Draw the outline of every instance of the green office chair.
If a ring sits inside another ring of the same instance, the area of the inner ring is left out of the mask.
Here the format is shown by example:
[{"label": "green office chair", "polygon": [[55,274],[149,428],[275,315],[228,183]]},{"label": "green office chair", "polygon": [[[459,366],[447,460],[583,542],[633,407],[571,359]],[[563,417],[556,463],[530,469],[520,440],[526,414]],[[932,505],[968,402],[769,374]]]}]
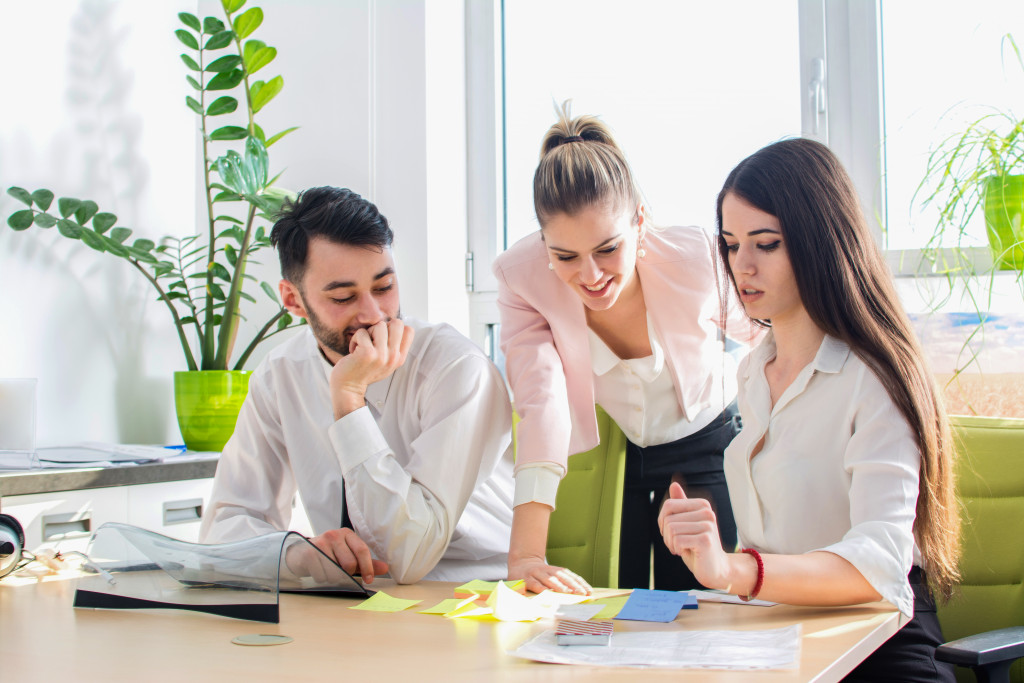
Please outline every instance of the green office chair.
[{"label": "green office chair", "polygon": [[[1018,659],[1024,655],[1024,419],[972,417],[954,417],[951,422],[958,445],[958,497],[961,501],[963,520],[960,594],[939,609],[938,614],[945,638],[952,640],[936,650],[937,659],[973,669],[978,681],[1024,683],[1024,662]],[[958,681],[971,681],[970,673],[958,668]]]},{"label": "green office chair", "polygon": [[[550,519],[547,547],[547,560],[551,564],[568,568],[596,587],[617,587],[618,580],[619,537],[626,450],[626,440],[624,434],[602,408],[596,406],[600,444],[592,450],[568,457],[568,473],[560,483],[556,499],[556,508]],[[518,425],[518,417],[514,417],[514,423]]]}]

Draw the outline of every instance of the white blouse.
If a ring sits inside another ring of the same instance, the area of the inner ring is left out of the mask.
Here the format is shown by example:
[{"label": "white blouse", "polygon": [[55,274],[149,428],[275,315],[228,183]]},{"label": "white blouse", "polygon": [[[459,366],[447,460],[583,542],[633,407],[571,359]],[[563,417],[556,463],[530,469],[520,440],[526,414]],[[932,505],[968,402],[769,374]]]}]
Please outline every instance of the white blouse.
[{"label": "white blouse", "polygon": [[640,447],[670,443],[700,431],[716,418],[736,393],[734,362],[731,355],[723,354],[723,363],[730,364],[721,374],[713,372],[711,382],[710,405],[688,420],[679,404],[678,396],[653,324],[648,315],[647,325],[652,354],[648,357],[621,360],[594,331],[588,328],[588,333],[594,377],[595,402],[602,407],[623,431],[631,442]]},{"label": "white blouse", "polygon": [[[800,554],[822,549],[840,556],[853,564],[876,590],[908,617],[913,615],[913,594],[907,578],[912,565],[922,563],[913,535],[919,481],[920,451],[909,426],[874,372],[843,342],[826,335],[812,363],[803,369],[772,408],[765,366],[777,353],[771,332],[740,365],[738,403],[744,427],[725,452],[725,471],[741,545],[774,554]],[[763,435],[765,440],[761,451],[750,457]]]}]

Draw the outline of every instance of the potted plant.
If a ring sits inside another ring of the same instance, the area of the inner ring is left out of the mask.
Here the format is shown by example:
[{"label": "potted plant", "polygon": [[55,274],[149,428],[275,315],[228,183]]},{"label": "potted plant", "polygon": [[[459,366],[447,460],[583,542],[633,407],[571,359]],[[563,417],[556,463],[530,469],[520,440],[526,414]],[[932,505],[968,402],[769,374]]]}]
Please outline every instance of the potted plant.
[{"label": "potted plant", "polygon": [[[931,154],[918,193],[933,183],[935,188],[923,199],[923,204],[936,206],[939,211],[939,221],[927,245],[930,250],[938,249],[952,235],[957,247],[961,246],[970,222],[980,207],[985,219],[987,235],[996,269],[1020,271],[1024,265],[1024,226],[1021,219],[1024,214],[1024,118],[1010,111],[989,110],[956,133],[946,138]],[[1024,65],[1019,49],[1011,35],[1005,35],[1004,44],[1010,47],[1022,69]]]},{"label": "potted plant", "polygon": [[[1006,321],[991,313],[993,291],[1005,289],[1011,277],[1024,297],[1024,116],[1010,111],[991,108],[969,122],[959,131],[943,140],[930,154],[924,176],[916,191],[922,203],[938,208],[938,220],[923,252],[929,273],[945,276],[945,289],[929,304],[933,313],[944,307],[960,292],[974,310],[964,314],[951,313],[951,323],[966,333],[946,387],[947,399],[955,410],[1009,415],[1006,410],[1018,410],[1007,406],[1005,380],[1017,382],[1015,375],[1002,378],[963,372],[973,365],[980,371],[979,355],[986,341],[986,325],[1005,327]],[[964,248],[972,220],[980,213],[984,217],[991,261]],[[1007,34],[1003,39],[1004,54],[1011,54],[1024,72],[1024,61],[1014,38]]]},{"label": "potted plant", "polygon": [[283,89],[281,75],[259,81],[253,77],[276,58],[276,49],[251,36],[262,24],[263,12],[258,6],[241,11],[247,0],[221,0],[226,22],[212,16],[201,19],[187,12],[178,14],[182,27],[174,32],[187,51],[180,56],[188,72],[186,78],[191,90],[184,103],[196,114],[200,130],[206,221],[197,234],[183,238],[165,237],[158,243],[142,237],[129,241],[133,230],[118,225],[117,215],[104,211],[92,200],[56,196],[48,189],[9,188],[7,193],[27,206],[10,214],[7,223],[14,230],[57,228],[58,234],[129,263],[150,283],[173,320],[188,370],[175,373],[175,399],[179,423],[186,445],[193,450],[220,450],[231,434],[247,389],[249,373],[242,369],[259,343],[304,321],[295,321],[281,305],[273,287],[265,281],[256,284],[279,308],[236,355],[235,351],[243,302],[253,302],[254,277],[245,272],[252,255],[270,245],[265,226],[293,193],[274,186],[277,177],[269,177],[268,148],[296,128],[289,128],[268,136],[257,123],[257,114]]}]

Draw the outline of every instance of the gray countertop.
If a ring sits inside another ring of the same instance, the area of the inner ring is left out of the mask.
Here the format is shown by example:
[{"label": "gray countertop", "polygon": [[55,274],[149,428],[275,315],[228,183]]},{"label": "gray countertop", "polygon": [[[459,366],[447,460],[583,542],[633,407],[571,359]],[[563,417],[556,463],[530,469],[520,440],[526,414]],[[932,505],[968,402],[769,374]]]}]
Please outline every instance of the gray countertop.
[{"label": "gray countertop", "polygon": [[215,455],[208,459],[179,462],[166,462],[101,468],[97,467],[86,468],[0,471],[0,497],[62,491],[199,479],[213,477],[218,460]]}]

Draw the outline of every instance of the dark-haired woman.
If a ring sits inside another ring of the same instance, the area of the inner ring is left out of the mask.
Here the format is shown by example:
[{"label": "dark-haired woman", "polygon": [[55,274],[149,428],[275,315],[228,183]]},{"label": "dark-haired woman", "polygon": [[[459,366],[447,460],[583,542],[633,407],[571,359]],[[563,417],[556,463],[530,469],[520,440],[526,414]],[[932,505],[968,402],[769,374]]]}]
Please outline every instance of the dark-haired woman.
[{"label": "dark-haired woman", "polygon": [[934,661],[934,649],[942,640],[929,585],[947,598],[958,578],[958,516],[954,500],[950,428],[932,376],[865,221],[849,177],[827,146],[798,138],[769,145],[740,163],[730,174],[718,198],[719,243],[727,271],[749,317],[771,328],[769,334],[740,364],[738,400],[744,428],[726,451],[725,470],[743,552],[728,552],[720,541],[710,506],[673,486],[659,519],[666,546],[681,558],[703,584],[740,595],[793,604],[842,606],[886,599],[912,620],[850,675],[849,681],[953,681],[951,670]]}]

